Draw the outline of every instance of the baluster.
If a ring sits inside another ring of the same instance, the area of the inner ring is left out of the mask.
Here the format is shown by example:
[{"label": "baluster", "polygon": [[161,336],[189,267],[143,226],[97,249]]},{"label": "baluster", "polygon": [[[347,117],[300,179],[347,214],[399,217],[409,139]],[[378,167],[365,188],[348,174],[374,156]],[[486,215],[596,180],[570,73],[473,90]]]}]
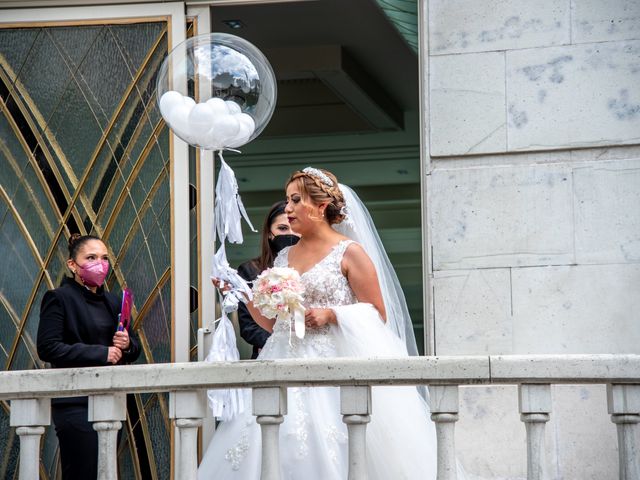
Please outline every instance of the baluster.
[{"label": "baluster", "polygon": [[348,433],[349,461],[348,480],[363,480],[367,478],[366,457],[366,427],[370,420],[370,415],[372,411],[371,390],[371,386],[342,386],[340,390],[341,398],[341,413],[343,416],[343,422],[347,425]]},{"label": "baluster", "polygon": [[116,393],[114,394],[108,394],[92,395],[88,397],[88,420],[93,423],[93,427],[98,433],[98,480],[111,480],[117,478],[117,434],[122,426],[122,421],[126,420],[126,393]]},{"label": "baluster", "polygon": [[430,385],[429,387],[431,415],[431,419],[435,422],[437,439],[437,480],[457,480],[457,471],[455,445],[455,423],[458,419],[459,404],[458,393],[458,386]]},{"label": "baluster", "polygon": [[523,384],[519,386],[519,410],[521,415],[521,419],[525,424],[527,439],[527,480],[541,480],[547,477],[546,473],[544,456],[545,448],[545,424],[549,421],[552,408],[551,392],[550,385],[546,384]]},{"label": "baluster", "polygon": [[455,424],[458,420],[458,385],[429,385],[429,395],[431,406],[431,419],[436,423],[436,435],[438,442],[438,471],[437,480],[456,480],[457,476],[455,430]]},{"label": "baluster", "polygon": [[177,453],[176,451],[177,465],[175,469],[175,480],[195,480],[197,476],[197,468],[198,464],[197,451],[198,429],[202,424],[207,411],[207,404],[204,390],[191,390],[189,391],[175,391],[170,393],[169,417],[174,419],[178,432],[178,439],[176,443]]},{"label": "baluster", "polygon": [[638,423],[640,423],[640,385],[608,384],[607,391],[608,414],[610,412],[612,422],[616,424],[618,437],[619,467],[619,480],[635,480],[640,479],[640,450],[637,442],[638,434]]},{"label": "baluster", "polygon": [[257,423],[261,425],[262,441],[262,449],[261,480],[279,480],[280,476],[279,445],[279,426],[284,420],[284,416],[287,412],[287,392],[286,388],[280,387],[261,387],[253,389],[252,407]]},{"label": "baluster", "polygon": [[19,480],[39,480],[40,453],[40,441],[45,429],[44,427],[50,425],[51,420],[50,409],[50,398],[42,399],[29,399],[11,400],[10,422],[10,426],[17,427],[16,432],[20,439]]}]

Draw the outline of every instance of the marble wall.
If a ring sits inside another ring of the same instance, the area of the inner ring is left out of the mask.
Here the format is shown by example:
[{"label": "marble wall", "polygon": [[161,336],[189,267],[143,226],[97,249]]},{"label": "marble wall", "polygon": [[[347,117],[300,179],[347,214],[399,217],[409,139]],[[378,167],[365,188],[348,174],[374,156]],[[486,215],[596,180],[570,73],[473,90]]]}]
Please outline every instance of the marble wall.
[{"label": "marble wall", "polygon": [[[640,0],[428,0],[429,144],[426,189],[434,338],[435,354],[640,353],[640,145]],[[548,479],[600,479],[617,477],[616,432],[607,415],[603,386],[557,386],[553,388],[554,413],[547,429]],[[492,388],[470,387],[463,389],[458,437],[459,453],[472,479],[525,479],[524,425],[518,419],[516,387]]]},{"label": "marble wall", "polygon": [[429,50],[431,127],[430,155],[437,156],[547,149],[558,149],[615,144],[632,144],[640,142],[640,3],[636,0],[539,0],[533,3],[522,0],[429,0]]}]

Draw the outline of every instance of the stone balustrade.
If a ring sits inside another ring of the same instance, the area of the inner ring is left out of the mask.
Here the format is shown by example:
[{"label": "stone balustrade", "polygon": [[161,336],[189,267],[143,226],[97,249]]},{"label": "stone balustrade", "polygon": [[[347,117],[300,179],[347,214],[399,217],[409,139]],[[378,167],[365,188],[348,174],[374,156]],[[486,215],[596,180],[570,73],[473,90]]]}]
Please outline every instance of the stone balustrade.
[{"label": "stone balustrade", "polygon": [[332,385],[341,387],[341,412],[349,434],[349,480],[366,479],[366,427],[372,414],[371,385],[429,385],[432,415],[438,439],[438,480],[456,480],[455,423],[459,417],[458,390],[460,385],[489,384],[517,384],[519,389],[519,410],[527,432],[527,480],[545,479],[544,428],[552,413],[551,384],[607,384],[608,411],[618,430],[619,478],[625,480],[640,479],[640,461],[637,442],[640,419],[640,355],[519,355],[503,356],[417,357],[390,359],[314,359],[205,363],[201,362],[55,370],[0,371],[0,400],[11,401],[10,423],[20,438],[20,480],[38,479],[40,440],[46,426],[50,425],[50,398],[60,396],[89,395],[89,418],[99,435],[99,479],[116,479],[116,434],[125,418],[125,394],[137,392],[170,392],[170,416],[174,421],[179,437],[175,479],[195,479],[197,464],[197,430],[207,413],[204,390],[211,388],[240,387],[253,389],[253,413],[262,429],[263,445],[262,479],[279,479],[277,433],[287,411],[287,387]]}]

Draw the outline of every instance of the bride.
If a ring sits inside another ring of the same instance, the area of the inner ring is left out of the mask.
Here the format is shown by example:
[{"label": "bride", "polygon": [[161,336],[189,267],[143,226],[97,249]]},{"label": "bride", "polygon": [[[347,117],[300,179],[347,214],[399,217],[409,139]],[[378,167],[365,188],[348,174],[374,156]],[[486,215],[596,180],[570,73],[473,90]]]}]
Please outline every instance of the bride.
[{"label": "bride", "polygon": [[[277,267],[290,267],[298,271],[305,288],[305,312],[306,335],[301,339],[291,333],[292,326],[286,321],[265,319],[249,304],[253,316],[266,329],[273,332],[257,359],[404,356],[418,353],[404,297],[366,209],[349,188],[339,184],[335,176],[327,171],[309,167],[293,174],[287,183],[285,212],[294,231],[302,236],[295,246],[284,248],[273,263]],[[369,480],[436,479],[436,437],[428,406],[415,387],[384,387],[372,388],[373,415],[367,429],[367,471]],[[347,430],[340,414],[339,391],[338,387],[288,388],[288,412],[280,429],[281,478],[288,480],[339,480],[348,478]],[[220,423],[198,469],[198,479],[226,479],[259,480],[261,464],[261,439],[259,427],[249,408],[232,420]]]}]

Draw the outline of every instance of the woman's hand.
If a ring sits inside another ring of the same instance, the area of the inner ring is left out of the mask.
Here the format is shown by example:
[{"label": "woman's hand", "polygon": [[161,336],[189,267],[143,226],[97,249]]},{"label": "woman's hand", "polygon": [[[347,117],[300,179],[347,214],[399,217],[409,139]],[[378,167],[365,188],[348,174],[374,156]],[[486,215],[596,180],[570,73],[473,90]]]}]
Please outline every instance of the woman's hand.
[{"label": "woman's hand", "polygon": [[231,290],[231,284],[228,283],[221,280],[220,279],[211,277],[212,284],[213,284],[215,288],[219,289],[222,293],[225,293]]},{"label": "woman's hand", "polygon": [[107,362],[115,365],[119,362],[122,357],[122,350],[119,348],[115,346],[111,347],[108,347],[108,355]]},{"label": "woman's hand", "polygon": [[126,329],[124,330],[116,332],[112,340],[114,347],[116,347],[123,351],[128,350],[130,346],[130,342],[129,335]]},{"label": "woman's hand", "polygon": [[337,323],[337,319],[335,313],[332,309],[316,308],[310,308],[305,310],[305,326],[309,328],[319,328],[325,325],[333,323]]}]

